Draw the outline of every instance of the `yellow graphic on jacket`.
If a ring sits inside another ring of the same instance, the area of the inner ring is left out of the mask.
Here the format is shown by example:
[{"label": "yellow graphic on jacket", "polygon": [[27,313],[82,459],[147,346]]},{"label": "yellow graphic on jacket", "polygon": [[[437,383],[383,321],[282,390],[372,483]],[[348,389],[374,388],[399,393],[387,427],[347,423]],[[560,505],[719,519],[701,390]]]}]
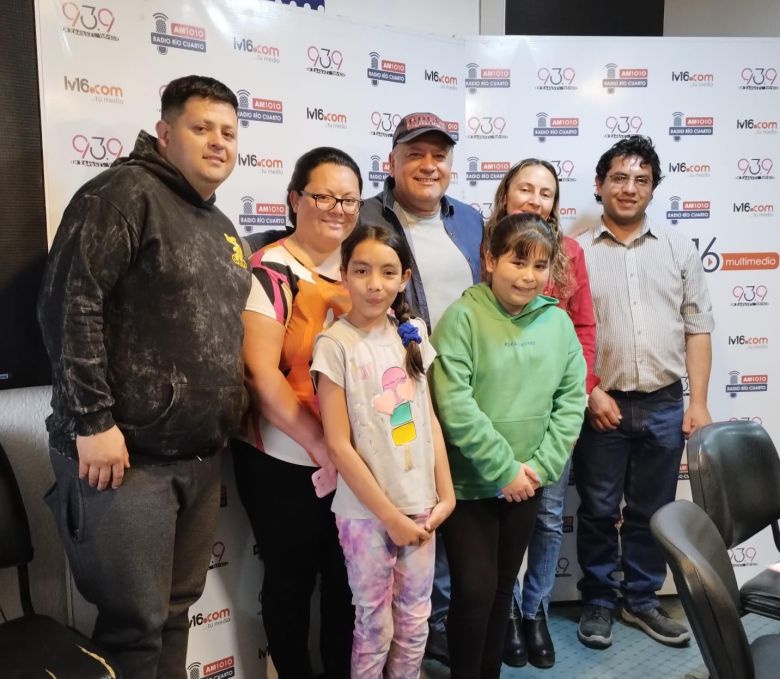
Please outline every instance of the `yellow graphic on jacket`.
[{"label": "yellow graphic on jacket", "polygon": [[413,420],[412,405],[416,390],[415,380],[409,378],[404,370],[399,367],[393,367],[386,370],[382,376],[382,394],[372,398],[372,405],[377,411],[390,416],[390,422],[393,443],[399,447],[403,446],[405,455],[404,467],[407,471],[412,468],[411,453],[407,444],[415,440],[416,436],[416,428]]},{"label": "yellow graphic on jacket", "polygon": [[232,247],[233,252],[232,257],[232,261],[237,265],[243,269],[247,269],[248,267],[246,260],[245,260],[242,247],[235,236],[231,236],[227,234],[223,234],[226,240]]}]

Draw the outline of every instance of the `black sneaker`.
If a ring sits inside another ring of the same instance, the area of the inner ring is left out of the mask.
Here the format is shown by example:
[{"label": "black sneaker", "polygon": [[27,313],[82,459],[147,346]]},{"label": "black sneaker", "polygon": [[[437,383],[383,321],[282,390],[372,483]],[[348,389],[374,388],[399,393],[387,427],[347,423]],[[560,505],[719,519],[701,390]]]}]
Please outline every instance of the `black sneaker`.
[{"label": "black sneaker", "polygon": [[655,608],[640,612],[633,612],[622,606],[621,611],[621,618],[626,622],[639,628],[652,638],[661,643],[672,646],[684,646],[688,644],[690,639],[690,632],[685,625],[674,620],[660,607]]},{"label": "black sneaker", "polygon": [[586,646],[596,649],[604,649],[609,647],[612,643],[612,613],[610,609],[602,606],[597,605],[585,604],[582,608],[578,629],[578,639]]},{"label": "black sneaker", "polygon": [[424,654],[425,658],[433,659],[448,667],[450,666],[450,662],[447,635],[445,630],[438,631],[431,627],[429,631]]}]

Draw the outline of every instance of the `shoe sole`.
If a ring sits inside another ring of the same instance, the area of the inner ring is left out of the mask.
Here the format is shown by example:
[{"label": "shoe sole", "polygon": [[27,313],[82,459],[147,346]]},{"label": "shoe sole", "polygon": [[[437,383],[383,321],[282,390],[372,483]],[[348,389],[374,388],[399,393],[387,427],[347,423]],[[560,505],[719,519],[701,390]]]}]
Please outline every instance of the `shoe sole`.
[{"label": "shoe sole", "polygon": [[580,642],[584,645],[593,649],[602,650],[611,646],[613,639],[612,633],[607,637],[596,635],[586,636],[578,629],[577,635]]},{"label": "shoe sole", "polygon": [[686,631],[675,637],[664,636],[651,628],[647,623],[635,616],[627,609],[621,607],[621,619],[625,622],[640,629],[652,638],[660,643],[670,646],[677,647],[684,646],[688,644],[690,640],[690,632]]}]

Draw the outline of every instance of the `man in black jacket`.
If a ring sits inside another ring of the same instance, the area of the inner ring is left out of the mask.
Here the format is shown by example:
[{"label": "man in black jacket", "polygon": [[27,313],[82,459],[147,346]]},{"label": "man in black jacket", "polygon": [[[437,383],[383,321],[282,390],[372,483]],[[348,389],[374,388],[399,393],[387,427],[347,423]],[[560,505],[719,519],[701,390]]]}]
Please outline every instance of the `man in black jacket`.
[{"label": "man in black jacket", "polygon": [[143,679],[183,676],[186,662],[189,606],[200,597],[204,587],[218,511],[220,480],[218,452],[238,426],[245,402],[240,351],[242,336],[240,316],[248,294],[251,278],[235,231],[229,219],[214,206],[214,191],[230,174],[236,161],[237,99],[225,85],[209,77],[189,76],[172,81],[162,94],[162,118],[156,125],[157,139],[141,130],[132,153],[81,187],[66,208],[49,256],[37,312],[53,367],[52,415],[46,420],[56,482],[48,496],[78,589],[99,610],[92,638],[110,652],[126,678]]}]

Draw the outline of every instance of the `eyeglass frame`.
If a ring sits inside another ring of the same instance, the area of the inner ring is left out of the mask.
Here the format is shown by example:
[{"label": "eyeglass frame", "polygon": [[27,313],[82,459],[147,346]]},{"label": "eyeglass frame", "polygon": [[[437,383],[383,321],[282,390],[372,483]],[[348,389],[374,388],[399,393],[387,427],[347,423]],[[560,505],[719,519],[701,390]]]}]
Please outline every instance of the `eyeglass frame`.
[{"label": "eyeglass frame", "polygon": [[[342,210],[345,214],[352,215],[358,214],[365,201],[361,199],[349,198],[338,198],[330,194],[312,193],[304,190],[300,190],[297,192],[301,195],[312,197],[317,208],[324,211],[331,211],[336,208],[337,205],[341,204]],[[348,211],[345,206],[345,201],[354,201],[357,207],[354,212]],[[319,202],[324,199],[328,199],[328,202],[333,201],[333,205],[329,207],[321,207]]]},{"label": "eyeglass frame", "polygon": [[645,190],[653,188],[653,178],[643,175],[634,176],[619,172],[619,173],[610,174],[606,175],[605,180],[620,187],[625,186],[632,182],[637,189]]}]

